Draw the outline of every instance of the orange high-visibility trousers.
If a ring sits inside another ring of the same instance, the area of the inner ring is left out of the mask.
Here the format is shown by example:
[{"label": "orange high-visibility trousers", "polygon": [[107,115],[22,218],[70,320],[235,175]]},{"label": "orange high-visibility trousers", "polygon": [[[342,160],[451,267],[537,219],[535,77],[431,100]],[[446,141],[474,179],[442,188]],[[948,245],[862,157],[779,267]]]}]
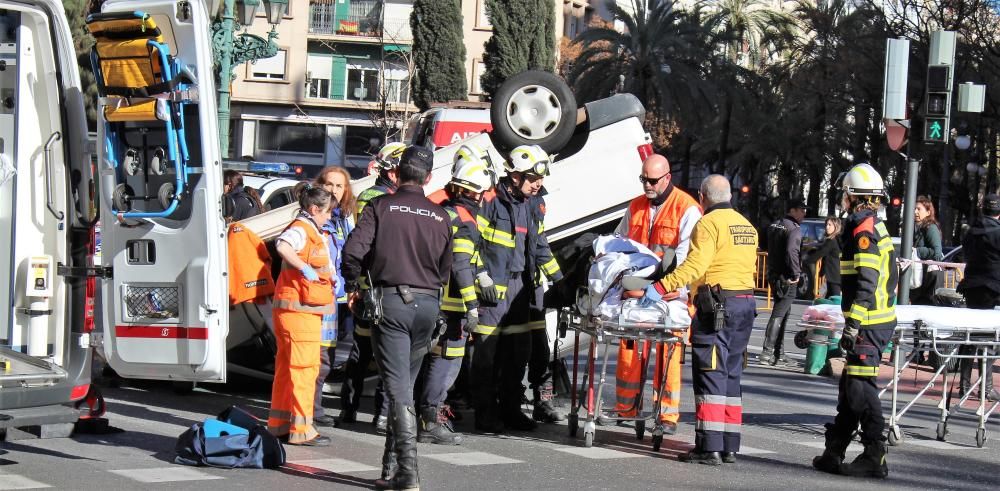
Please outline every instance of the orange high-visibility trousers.
[{"label": "orange high-visibility trousers", "polygon": [[[650,355],[652,342],[646,341],[624,341],[620,343],[616,372],[616,403],[615,410],[621,417],[637,417],[638,397],[641,397],[642,391],[641,377],[646,365],[641,361]],[[669,344],[665,343],[657,352],[653,381],[654,399],[659,396],[661,402],[659,421],[677,424],[679,416],[681,381],[681,352],[683,345],[679,343],[673,343],[672,355],[668,362],[667,355]],[[668,364],[666,385],[662,394],[656,393],[661,384],[660,375],[663,370],[664,362]]]},{"label": "orange high-visibility trousers", "polygon": [[288,442],[292,444],[303,443],[319,435],[313,425],[313,414],[315,391],[315,382],[318,375],[320,362],[321,315],[282,309],[273,309],[273,319],[277,348],[272,389],[271,407],[268,420],[268,431],[277,437],[288,435]]}]

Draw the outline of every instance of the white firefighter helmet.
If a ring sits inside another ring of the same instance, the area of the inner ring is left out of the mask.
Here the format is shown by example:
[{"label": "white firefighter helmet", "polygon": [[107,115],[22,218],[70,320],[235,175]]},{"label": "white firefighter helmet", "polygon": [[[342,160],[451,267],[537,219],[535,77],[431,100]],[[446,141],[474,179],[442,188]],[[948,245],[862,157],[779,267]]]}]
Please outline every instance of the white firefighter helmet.
[{"label": "white firefighter helmet", "polygon": [[849,195],[856,196],[869,196],[886,197],[883,180],[879,173],[870,164],[864,163],[856,165],[849,170],[844,177],[840,189]]},{"label": "white firefighter helmet", "polygon": [[551,164],[551,160],[548,154],[538,145],[521,145],[512,150],[509,161],[505,163],[504,167],[509,172],[519,172],[541,176],[548,176]]},{"label": "white firefighter helmet", "polygon": [[495,173],[491,167],[489,155],[486,150],[476,145],[462,145],[455,154],[452,175],[451,183],[473,192],[484,192],[492,187],[495,183],[496,178]]},{"label": "white firefighter helmet", "polygon": [[378,167],[382,169],[388,170],[396,168],[399,164],[401,156],[407,147],[404,143],[398,142],[391,142],[382,147],[376,155],[375,157],[375,161]]}]

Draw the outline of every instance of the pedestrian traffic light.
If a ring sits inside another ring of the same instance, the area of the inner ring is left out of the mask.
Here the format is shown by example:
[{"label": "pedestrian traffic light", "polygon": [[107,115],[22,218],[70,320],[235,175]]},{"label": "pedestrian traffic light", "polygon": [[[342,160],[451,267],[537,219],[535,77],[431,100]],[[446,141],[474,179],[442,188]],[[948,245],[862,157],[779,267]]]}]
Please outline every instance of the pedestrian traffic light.
[{"label": "pedestrian traffic light", "polygon": [[948,140],[948,136],[949,132],[947,127],[949,119],[945,118],[926,118],[925,122],[924,141],[926,143],[946,143]]},{"label": "pedestrian traffic light", "polygon": [[950,131],[949,123],[950,117],[952,82],[952,65],[929,65],[927,75],[927,81],[926,104],[924,114],[926,118],[925,122],[924,143],[947,143]]}]

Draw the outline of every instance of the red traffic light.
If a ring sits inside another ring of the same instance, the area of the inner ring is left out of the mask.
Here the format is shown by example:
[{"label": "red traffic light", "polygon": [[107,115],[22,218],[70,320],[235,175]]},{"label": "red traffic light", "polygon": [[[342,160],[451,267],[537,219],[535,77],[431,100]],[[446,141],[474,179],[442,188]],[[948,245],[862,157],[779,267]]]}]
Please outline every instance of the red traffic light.
[{"label": "red traffic light", "polygon": [[901,204],[901,200],[899,197],[895,197],[891,199],[892,206],[900,206]]},{"label": "red traffic light", "polygon": [[740,189],[740,191],[744,194],[748,194],[750,191],[750,187],[747,185],[743,185]]}]

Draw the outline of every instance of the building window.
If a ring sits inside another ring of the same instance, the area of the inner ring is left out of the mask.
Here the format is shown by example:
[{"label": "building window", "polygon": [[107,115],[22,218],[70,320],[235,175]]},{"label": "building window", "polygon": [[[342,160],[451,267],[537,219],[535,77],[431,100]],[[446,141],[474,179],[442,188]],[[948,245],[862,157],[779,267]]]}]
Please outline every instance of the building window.
[{"label": "building window", "polygon": [[358,65],[349,65],[348,69],[347,86],[347,99],[361,101],[378,101],[378,95],[379,70],[368,66]]},{"label": "building window", "polygon": [[475,28],[482,30],[492,30],[493,27],[490,21],[485,4],[486,0],[476,0],[477,4],[476,11],[477,15]]},{"label": "building window", "polygon": [[368,165],[373,155],[377,153],[383,144],[384,135],[377,128],[365,126],[345,126],[345,166],[353,178],[358,178],[366,176],[368,172]]},{"label": "building window", "polygon": [[471,92],[469,93],[476,95],[483,94],[481,83],[481,77],[485,72],[486,68],[484,62],[480,60],[474,60],[471,81]]},{"label": "building window", "polygon": [[308,82],[308,87],[307,96],[311,98],[330,98],[330,87],[333,70],[333,56],[310,54],[308,56],[306,78]]},{"label": "building window", "polygon": [[285,80],[286,62],[286,50],[279,50],[275,56],[268,58],[259,60],[255,63],[249,65],[249,69],[251,74],[251,78],[255,79],[276,80]]},{"label": "building window", "polygon": [[301,124],[264,121],[259,121],[258,126],[258,149],[273,152],[294,152],[324,154],[325,150],[325,140],[326,132],[324,127],[311,124]]},{"label": "building window", "polygon": [[409,71],[403,66],[391,67],[387,67],[383,73],[384,77],[386,102],[395,103],[408,103],[410,100],[410,86]]}]

